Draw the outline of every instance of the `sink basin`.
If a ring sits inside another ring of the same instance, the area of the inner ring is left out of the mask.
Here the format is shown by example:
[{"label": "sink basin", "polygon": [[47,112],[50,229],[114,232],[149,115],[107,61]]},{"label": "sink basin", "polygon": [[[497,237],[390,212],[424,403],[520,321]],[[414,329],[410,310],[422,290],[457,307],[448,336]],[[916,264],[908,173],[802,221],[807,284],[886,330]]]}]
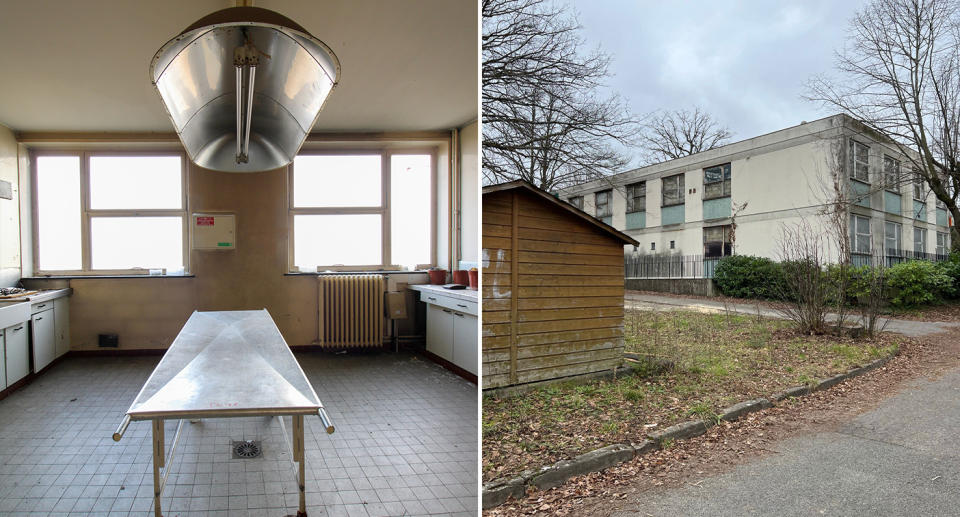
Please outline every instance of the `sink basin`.
[{"label": "sink basin", "polygon": [[31,315],[31,305],[29,301],[11,301],[7,302],[0,302],[0,329],[6,328],[29,320]]}]

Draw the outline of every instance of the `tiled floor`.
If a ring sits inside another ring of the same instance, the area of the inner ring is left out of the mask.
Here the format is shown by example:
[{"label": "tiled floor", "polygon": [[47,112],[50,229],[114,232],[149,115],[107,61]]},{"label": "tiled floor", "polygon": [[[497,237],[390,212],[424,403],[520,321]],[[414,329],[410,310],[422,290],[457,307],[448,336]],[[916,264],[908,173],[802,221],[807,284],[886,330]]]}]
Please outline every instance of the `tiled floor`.
[{"label": "tiled floor", "polygon": [[[309,516],[446,515],[477,515],[477,387],[427,361],[405,354],[383,354],[373,355],[296,354],[337,428],[333,435],[326,435],[317,418],[305,418],[307,511]],[[0,515],[152,515],[153,488],[149,422],[132,422],[121,442],[113,442],[111,435],[159,358],[72,358],[59,363],[28,386],[0,402]],[[277,420],[262,417],[186,422],[162,502],[164,515],[282,516],[296,513],[298,497],[293,468]],[[233,459],[230,447],[233,440],[263,440],[263,458]],[[168,420],[165,432],[169,448],[177,422]]]}]

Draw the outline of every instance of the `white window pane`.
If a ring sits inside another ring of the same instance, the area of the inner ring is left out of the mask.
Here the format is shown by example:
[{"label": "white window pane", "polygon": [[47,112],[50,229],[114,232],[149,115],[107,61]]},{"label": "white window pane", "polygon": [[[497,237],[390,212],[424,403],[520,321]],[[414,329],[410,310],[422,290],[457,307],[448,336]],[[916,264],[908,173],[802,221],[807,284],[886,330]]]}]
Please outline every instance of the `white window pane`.
[{"label": "white window pane", "polygon": [[92,156],[90,160],[90,200],[92,209],[182,209],[182,180],[180,156]]},{"label": "white window pane", "polygon": [[380,265],[382,245],[381,218],[380,214],[360,214],[358,215],[295,215],[294,220],[294,265],[304,270],[311,270],[318,265],[326,266],[335,265]]},{"label": "white window pane", "polygon": [[391,262],[395,265],[412,266],[432,263],[431,242],[432,227],[431,222],[431,194],[432,190],[431,155],[392,155],[391,161]]},{"label": "white window pane", "polygon": [[183,224],[182,216],[171,217],[91,217],[91,254],[92,268],[97,270],[130,269],[136,268],[153,269],[166,268],[170,270],[183,268],[182,234]]},{"label": "white window pane", "polygon": [[80,179],[80,158],[76,156],[39,156],[37,160],[38,265],[40,270],[50,271],[65,270],[79,270],[82,266],[81,244]]},{"label": "white window pane", "polygon": [[294,207],[381,207],[381,157],[377,155],[299,155],[294,160]]}]

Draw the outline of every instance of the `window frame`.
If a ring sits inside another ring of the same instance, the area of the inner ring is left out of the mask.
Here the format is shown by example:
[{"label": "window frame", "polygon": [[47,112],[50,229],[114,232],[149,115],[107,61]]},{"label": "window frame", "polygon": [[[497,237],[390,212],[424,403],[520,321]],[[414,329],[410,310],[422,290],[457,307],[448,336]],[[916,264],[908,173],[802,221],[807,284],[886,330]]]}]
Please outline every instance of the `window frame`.
[{"label": "window frame", "polygon": [[[883,158],[883,172],[884,188],[889,191],[899,194],[901,188],[900,183],[902,174],[900,161],[884,153]],[[893,164],[893,170],[888,170],[888,165]],[[892,181],[891,180],[891,175],[893,176]]]},{"label": "window frame", "polygon": [[936,231],[937,238],[936,253],[939,256],[944,256],[949,254],[948,232],[942,232]]},{"label": "window frame", "polygon": [[430,155],[430,203],[431,207],[430,226],[430,264],[417,264],[417,270],[426,269],[437,265],[437,193],[438,155],[436,148],[427,147],[395,148],[384,146],[364,148],[335,148],[301,149],[297,156],[340,156],[379,155],[381,159],[381,173],[380,180],[381,192],[380,207],[294,207],[294,161],[286,167],[288,212],[287,223],[287,273],[316,273],[311,271],[301,272],[295,263],[294,220],[296,215],[381,215],[381,264],[347,265],[317,264],[318,268],[340,272],[391,271],[399,271],[402,265],[390,263],[392,258],[391,233],[391,157],[397,155]]},{"label": "window frame", "polygon": [[[595,216],[597,219],[601,219],[605,217],[612,217],[613,213],[612,204],[612,188],[600,191],[594,192],[594,198]],[[599,198],[601,194],[604,194],[606,198],[604,205],[605,209],[605,213],[601,214],[600,211],[600,207]]]},{"label": "window frame", "polygon": [[[702,230],[703,252],[704,259],[717,259],[733,255],[733,243],[731,239],[732,225],[722,225],[704,226]],[[707,250],[708,243],[715,243],[720,242],[721,255],[708,255]],[[713,240],[707,241],[707,231],[718,229],[721,233],[721,240],[717,241]]]},{"label": "window frame", "polygon": [[583,205],[584,197],[582,194],[577,196],[572,196],[567,199],[568,204],[580,210],[583,210]]},{"label": "window frame", "polygon": [[[731,162],[719,165],[703,168],[703,200],[719,199],[726,197],[731,197],[732,193],[731,183],[732,171]],[[721,179],[712,181],[707,181],[707,170],[720,169]],[[720,194],[709,194],[708,185],[715,185],[721,183]]]},{"label": "window frame", "polygon": [[[646,200],[647,194],[646,183],[645,179],[644,181],[636,182],[626,185],[626,213],[642,213],[646,212]],[[639,200],[642,199],[642,208],[637,210],[637,200]],[[637,195],[637,191],[638,187],[642,193],[641,195]]]},{"label": "window frame", "polygon": [[[850,224],[851,253],[863,255],[872,253],[872,222],[870,216],[864,216],[859,214],[851,213],[850,215],[851,219]],[[868,233],[864,234],[858,232],[857,218],[867,220],[867,225]],[[864,251],[860,250],[857,245],[860,237],[866,235],[867,249]]]},{"label": "window frame", "polygon": [[[92,269],[92,245],[91,222],[92,218],[111,217],[167,217],[180,216],[182,224],[181,234],[184,275],[190,275],[189,223],[188,175],[189,161],[185,152],[167,149],[147,150],[122,150],[96,149],[69,150],[65,149],[53,150],[40,149],[29,151],[31,186],[32,245],[34,276],[116,276],[123,275],[146,276],[147,269]],[[90,159],[95,156],[114,157],[158,156],[175,156],[180,157],[181,209],[91,209],[90,168]],[[49,156],[79,156],[81,259],[81,270],[48,270],[40,268],[39,229],[38,169],[37,164],[38,158]]]},{"label": "window frame", "polygon": [[[928,229],[914,226],[913,247],[914,253],[926,253],[927,235],[927,230]],[[917,248],[919,243],[921,248],[919,251]],[[918,234],[921,237],[919,241],[917,239]]]},{"label": "window frame", "polygon": [[[685,173],[680,173],[661,178],[661,207],[666,207],[684,205],[685,203]],[[677,180],[678,200],[668,204],[666,198],[666,188],[663,188],[668,180],[672,180],[676,178],[680,178]]]},{"label": "window frame", "polygon": [[[903,250],[902,245],[902,224],[894,221],[884,221],[884,247],[885,255],[890,256],[900,256]],[[888,247],[887,244],[889,237],[887,230],[892,226],[895,228],[896,233],[894,239],[896,246],[893,248]]]},{"label": "window frame", "polygon": [[[869,184],[870,182],[870,147],[850,137],[848,149],[849,156],[848,163],[850,167],[849,177],[854,180]],[[865,169],[865,178],[862,179],[857,176],[858,165],[863,165]],[[860,154],[857,152],[858,146],[864,149],[865,159],[862,163],[858,163]]]}]

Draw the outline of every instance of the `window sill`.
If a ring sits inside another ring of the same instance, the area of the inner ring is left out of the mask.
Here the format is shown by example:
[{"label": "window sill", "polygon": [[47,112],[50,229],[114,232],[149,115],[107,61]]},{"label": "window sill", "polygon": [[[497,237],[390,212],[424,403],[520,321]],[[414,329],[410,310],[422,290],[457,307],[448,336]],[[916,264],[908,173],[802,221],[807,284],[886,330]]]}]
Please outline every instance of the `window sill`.
[{"label": "window sill", "polygon": [[703,197],[703,201],[706,201],[718,199],[728,199],[732,196],[729,194],[724,194],[726,195],[722,195],[710,197]]},{"label": "window sill", "polygon": [[171,275],[92,275],[46,275],[27,277],[22,278],[28,280],[44,280],[67,279],[164,279],[195,278],[195,274]]},{"label": "window sill", "polygon": [[871,183],[868,181],[862,180],[854,177],[850,177],[849,179],[858,183],[860,183],[864,185],[871,186]]},{"label": "window sill", "polygon": [[665,204],[661,205],[661,208],[666,208],[676,206],[684,206],[685,204],[685,200],[684,202],[680,202],[671,204]]},{"label": "window sill", "polygon": [[290,272],[284,273],[284,276],[316,276],[339,275],[350,275],[373,274],[395,275],[406,274],[426,274],[427,270],[406,271],[390,270],[372,270],[368,271],[335,271],[313,272]]}]

